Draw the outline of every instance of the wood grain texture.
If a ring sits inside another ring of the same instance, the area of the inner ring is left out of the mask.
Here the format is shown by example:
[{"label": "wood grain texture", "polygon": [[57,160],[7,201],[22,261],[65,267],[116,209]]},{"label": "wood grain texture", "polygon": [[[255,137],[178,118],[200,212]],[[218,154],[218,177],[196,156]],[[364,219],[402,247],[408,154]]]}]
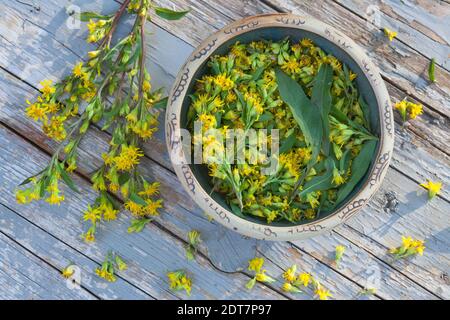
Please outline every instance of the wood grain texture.
[{"label": "wood grain texture", "polygon": [[[166,277],[166,272],[182,268],[186,268],[195,278],[191,299],[216,299],[220,298],[235,299],[278,299],[284,297],[262,285],[257,285],[252,291],[242,290],[245,283],[250,278],[240,273],[226,274],[214,268],[205,257],[199,256],[195,262],[187,263],[182,241],[152,224],[147,225],[146,232],[128,235],[126,230],[129,222],[126,214],[121,214],[117,221],[99,227],[98,241],[93,244],[87,244],[80,238],[80,232],[84,227],[82,220],[82,214],[88,203],[92,203],[95,197],[90,185],[82,179],[75,177],[80,193],[64,189],[67,199],[62,206],[51,206],[44,202],[37,202],[27,206],[15,204],[13,191],[24,178],[40,168],[42,164],[48,161],[49,156],[39,151],[33,146],[2,126],[0,132],[0,174],[2,178],[2,183],[0,187],[0,202],[9,204],[11,210],[18,211],[26,219],[64,243],[69,243],[74,248],[96,262],[101,263],[106,252],[111,249],[115,249],[128,264],[129,269],[118,276],[137,287],[153,297],[160,299],[187,298],[183,293],[174,293],[169,289]],[[28,166],[21,166],[25,161]]]},{"label": "wood grain texture", "polygon": [[[59,272],[70,265],[74,265],[80,268],[80,280],[81,288],[75,290],[88,290],[89,292],[102,299],[119,299],[125,297],[132,299],[153,299],[150,295],[146,294],[137,288],[120,278],[113,285],[109,285],[103,280],[94,275],[93,270],[100,266],[96,262],[87,257],[80,252],[41,229],[15,212],[0,204],[0,233],[5,235],[40,259]],[[65,286],[66,280],[60,275],[59,282]]]},{"label": "wood grain texture", "polygon": [[[235,234],[238,239],[224,244],[224,247],[213,246],[209,243],[224,243],[221,239],[221,230],[218,225],[210,223],[185,192],[180,189],[175,176],[171,173],[165,174],[165,170],[160,168],[146,170],[150,179],[156,179],[162,183],[162,194],[166,202],[165,214],[157,221],[168,229],[182,237],[192,228],[199,229],[206,239],[206,249],[209,253],[213,250],[221,255],[222,260],[239,257],[246,257],[239,251],[248,250],[253,246],[252,240],[246,240]],[[332,285],[343,281],[342,277],[337,275],[327,266],[331,261],[309,254],[317,249],[310,249],[305,252],[303,260],[295,261],[303,270],[320,270],[320,275],[327,274],[327,285],[330,280]],[[417,294],[409,297],[419,298],[428,295],[420,287],[405,277],[402,282],[404,286],[397,289],[401,291],[408,287],[415,288]],[[374,264],[378,265],[377,259],[358,248],[359,256],[364,259],[356,261],[363,269],[369,260]],[[82,147],[83,148],[106,148],[106,141],[91,140],[89,134]],[[354,297],[361,288],[354,287],[349,293],[348,286],[342,288],[347,291],[337,293],[335,297],[348,298]],[[27,131],[27,137],[35,137],[42,134],[31,120],[26,127],[34,129]],[[285,266],[268,262],[268,269],[280,274]],[[312,248],[324,240],[319,238],[318,240],[314,239],[308,241]],[[389,294],[383,295],[384,298],[394,298],[396,291],[391,288]],[[89,164],[94,164],[100,161],[98,154],[95,159],[90,158]],[[387,274],[393,270],[383,264],[382,270]],[[271,250],[265,250],[263,254],[269,256],[273,254]],[[365,286],[365,282],[359,278],[358,283],[361,287]],[[289,243],[282,244],[287,251],[290,247]],[[352,246],[348,240],[342,243],[347,246]],[[326,252],[331,255],[333,250],[331,246]],[[156,168],[149,161],[148,168]],[[241,268],[245,266],[245,261],[240,261]],[[82,163],[79,170],[86,170]],[[352,276],[343,271],[344,276]],[[216,267],[223,268],[219,263]],[[48,146],[50,152],[53,146]],[[273,250],[280,250],[275,246]],[[266,249],[271,247],[265,244]],[[247,255],[253,257],[254,253]],[[291,263],[285,260],[285,264]],[[390,282],[389,278],[385,281]],[[337,278],[341,280],[332,280]],[[19,95],[15,93],[11,95]]]},{"label": "wood grain texture", "polygon": [[76,290],[70,290],[66,285],[65,279],[61,276],[60,272],[56,270],[26,250],[11,239],[0,233],[0,283],[1,287],[0,294],[0,299],[31,299],[35,300],[60,299],[85,299],[92,300],[98,299],[93,295],[84,289]]},{"label": "wood grain texture", "polygon": [[[76,37],[72,36],[73,30],[67,30],[63,25],[65,13],[62,7],[55,7],[59,2],[36,17],[34,12],[28,13],[10,9],[7,23],[17,26],[15,31],[10,33],[0,27],[1,42],[9,48],[1,53],[9,64],[3,67],[12,72],[23,70],[35,70],[22,79],[33,84],[50,75],[60,78],[79,57],[79,53],[85,50],[81,32]],[[385,254],[386,247],[396,245],[402,232],[409,231],[401,220],[387,239],[361,233],[358,226],[344,226],[328,237],[339,238],[358,258],[354,263],[360,266],[360,270],[367,271],[366,265],[380,265],[384,283],[381,298],[396,298],[403,290],[409,298],[432,297],[421,285],[441,297],[448,297],[444,274],[449,264],[447,255],[439,256],[440,245],[432,245],[433,257],[427,263],[434,266],[435,271],[423,270],[412,260],[412,267],[419,269],[411,272],[389,262]],[[199,3],[189,3],[191,6],[203,6],[192,13],[200,18],[195,30],[181,31],[181,26],[171,31],[182,36],[184,42],[158,29],[155,38],[162,49],[149,59],[149,64],[159,65],[156,78],[163,83],[171,83],[178,67],[193,48],[185,43],[196,44],[202,36],[214,31],[214,23],[224,20],[213,20],[210,26],[204,22],[203,12],[207,12],[211,18],[223,13],[236,16],[243,13],[247,15],[270,9],[259,2],[252,1],[243,4],[233,3],[225,8]],[[320,276],[328,279],[326,284],[332,288],[339,285],[344,288],[337,290],[336,298],[352,298],[365,283],[364,279],[347,268],[339,270],[330,263],[330,246],[325,253],[318,239],[312,239],[303,246],[287,243],[264,250],[260,246],[259,251],[269,259],[268,269],[277,274],[294,260],[303,270],[320,269]],[[444,176],[448,180],[448,158],[424,138],[415,133],[413,129],[420,133],[415,124],[405,130],[397,130],[397,137],[402,142],[397,146],[393,167],[414,180],[403,177],[402,183],[408,184],[410,189],[417,188],[416,182],[426,177]],[[1,120],[45,149],[51,151],[54,146],[40,133],[38,128],[16,111],[25,97],[32,97],[37,93],[25,84],[4,73],[2,88],[8,88],[1,92],[0,102],[9,106],[0,110]],[[184,192],[180,190],[171,197],[166,198],[167,209],[159,223],[181,239],[191,227],[200,227],[210,243],[215,243],[217,227],[209,223]],[[98,156],[92,146],[104,144],[107,138],[105,134],[94,130],[82,146],[86,161],[80,168],[82,174],[89,174],[98,163]],[[364,225],[369,224],[387,226],[391,220],[381,213],[384,205],[384,196],[381,192],[375,201],[383,205],[373,207],[365,213]],[[167,168],[168,164],[161,134],[146,147],[146,154]],[[149,171],[149,177],[161,179],[166,191],[171,191],[177,182],[172,173],[157,167]],[[429,122],[417,122],[432,133],[438,130],[445,133],[446,122],[436,124],[436,118],[431,117]],[[209,254],[218,252],[223,261],[236,256],[234,253],[222,252],[213,246]],[[420,235],[431,230],[448,238],[448,232],[445,228],[440,231],[434,223],[432,228],[416,233]],[[164,55],[171,46],[183,48],[164,61]],[[250,248],[254,246],[238,236],[230,242],[241,241],[239,247]],[[55,51],[68,53],[66,57],[56,62],[52,55]],[[61,21],[57,32],[49,33],[45,24],[50,25],[49,31],[58,26],[50,24],[52,20]],[[415,206],[406,206],[400,214],[415,213]],[[400,97],[407,94],[392,85],[392,91]],[[412,215],[413,220],[420,229],[419,220],[427,217]],[[306,256],[304,260],[283,253],[289,250],[299,256]],[[403,186],[399,184],[392,189],[402,195]],[[24,43],[35,43],[26,50],[21,49]],[[23,60],[13,59],[16,53],[25,56]],[[246,266],[241,255],[237,265]],[[439,242],[439,238],[430,237],[431,243]],[[150,160],[145,160],[149,167],[156,164]],[[212,245],[207,242],[204,252]],[[99,6],[94,1],[91,6]],[[443,195],[449,198],[446,190]],[[22,23],[26,28],[20,30]],[[47,15],[50,19],[41,19]],[[441,147],[446,145],[443,139]],[[15,36],[18,31],[21,37]],[[342,280],[348,277],[351,281]]]},{"label": "wood grain texture", "polygon": [[450,33],[449,29],[441,26],[450,26],[450,4],[440,1],[395,1],[390,0],[386,1],[352,0],[334,0],[343,6],[348,10],[363,18],[371,24],[370,28],[382,29],[386,27],[399,33],[396,38],[429,59],[435,58],[437,63],[448,71],[450,70]]}]

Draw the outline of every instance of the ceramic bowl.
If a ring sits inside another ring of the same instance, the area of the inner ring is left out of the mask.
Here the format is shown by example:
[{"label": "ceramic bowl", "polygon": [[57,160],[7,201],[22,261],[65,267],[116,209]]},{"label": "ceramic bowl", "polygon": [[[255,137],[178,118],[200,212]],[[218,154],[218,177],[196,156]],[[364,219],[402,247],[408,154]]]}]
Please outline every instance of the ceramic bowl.
[{"label": "ceramic bowl", "polygon": [[[365,206],[380,186],[387,171],[393,150],[394,134],[393,112],[387,90],[378,70],[358,45],[348,37],[335,29],[313,18],[286,14],[271,14],[249,17],[231,24],[206,39],[190,56],[180,71],[170,94],[165,120],[167,145],[173,166],[184,188],[199,206],[216,221],[233,230],[247,236],[267,240],[296,240],[314,236],[329,230],[353,216]],[[246,42],[264,39],[277,41],[289,37],[293,42],[305,38],[310,38],[326,52],[333,55],[346,64],[358,75],[356,79],[359,91],[369,105],[371,126],[380,138],[375,156],[366,175],[336,210],[320,216],[315,220],[307,221],[294,225],[286,223],[276,223],[268,224],[253,217],[243,218],[236,216],[231,210],[221,194],[211,192],[212,185],[204,165],[195,165],[186,157],[187,153],[182,141],[182,131],[185,127],[187,113],[190,103],[189,97],[197,80],[207,71],[206,63],[212,55],[226,53],[235,41]]]}]

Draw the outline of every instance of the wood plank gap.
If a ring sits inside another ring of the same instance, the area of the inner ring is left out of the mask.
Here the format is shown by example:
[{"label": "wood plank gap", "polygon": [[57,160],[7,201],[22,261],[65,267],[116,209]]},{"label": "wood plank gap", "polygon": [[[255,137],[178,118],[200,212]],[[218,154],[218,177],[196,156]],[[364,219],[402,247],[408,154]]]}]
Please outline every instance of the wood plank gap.
[{"label": "wood plank gap", "polygon": [[[0,205],[12,212],[13,212],[27,222],[53,238],[58,241],[62,243],[77,253],[89,260],[100,266],[102,262],[97,261],[77,249],[66,242],[50,233],[38,225],[28,219],[6,204],[0,202]],[[41,260],[59,272],[62,272],[58,268],[52,265],[30,250],[2,231],[0,229],[0,232],[23,248],[27,251]],[[128,281],[118,274],[115,275],[125,282],[153,299],[157,299],[147,292],[136,286]],[[93,295],[98,299],[102,300],[102,298],[93,293],[88,289],[82,286],[84,289]]]},{"label": "wood plank gap", "polygon": [[[346,10],[374,26],[377,27],[373,22],[367,20],[364,16],[359,14],[355,11],[341,3],[336,0],[332,0],[334,3],[338,5],[345,10]],[[409,44],[401,39],[400,40],[397,36],[394,40],[398,41],[417,53],[423,57],[428,60],[430,60],[430,58],[425,55],[414,47]],[[443,69],[450,72],[450,70],[448,69],[444,66],[437,62],[436,61],[436,65],[440,66]],[[416,29],[413,29],[425,36],[429,38],[429,37],[420,30]],[[384,31],[383,27],[378,29],[380,31]]]},{"label": "wood plank gap", "polygon": [[[401,274],[405,277],[411,281],[415,283],[420,287],[429,293],[441,300],[445,300],[434,292],[429,289],[425,287],[420,283],[410,277],[392,264],[391,264],[377,256],[372,253],[351,240],[347,237],[339,232],[340,231],[333,230],[333,232],[344,238],[348,241],[354,245],[358,247],[372,256],[381,263],[391,269]],[[345,228],[346,227],[350,229],[354,232],[358,234],[362,237],[367,237],[359,231],[349,225],[345,224]],[[386,250],[390,249],[384,245],[373,238],[369,238],[371,239],[380,246],[386,248]]]},{"label": "wood plank gap", "polygon": [[[61,270],[36,254],[7,234],[0,229],[0,233],[20,247],[41,261],[56,271],[62,274],[62,270]],[[6,205],[2,203],[0,203],[0,207],[1,206],[13,212],[31,224],[35,226],[33,223],[26,219],[15,211],[10,208]],[[87,288],[80,284],[81,288],[86,291],[97,299],[102,301],[102,298],[97,295],[93,292]],[[59,241],[63,243],[65,243],[64,242],[58,239],[57,240]],[[56,239],[53,235],[51,236]],[[45,230],[42,231],[46,232],[48,234]]]}]

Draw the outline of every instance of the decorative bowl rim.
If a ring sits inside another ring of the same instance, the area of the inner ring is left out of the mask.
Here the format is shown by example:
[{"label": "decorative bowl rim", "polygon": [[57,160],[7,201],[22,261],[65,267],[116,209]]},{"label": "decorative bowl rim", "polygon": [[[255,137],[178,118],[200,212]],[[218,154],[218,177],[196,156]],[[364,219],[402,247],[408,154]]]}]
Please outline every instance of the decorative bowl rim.
[{"label": "decorative bowl rim", "polygon": [[[354,41],[334,28],[313,18],[285,13],[257,15],[245,18],[232,23],[207,38],[195,49],[181,69],[170,92],[165,121],[166,141],[172,164],[178,177],[184,188],[198,205],[207,213],[224,226],[244,235],[258,239],[278,241],[298,240],[314,236],[330,230],[356,214],[360,209],[366,205],[379,188],[387,172],[392,155],[394,144],[394,133],[393,112],[389,95],[378,69]],[[206,192],[198,181],[191,169],[182,148],[180,122],[182,107],[190,82],[199,67],[209,58],[211,53],[227,41],[238,35],[258,29],[270,27],[282,27],[299,29],[314,33],[343,49],[358,65],[368,80],[376,98],[380,122],[380,140],[376,157],[366,176],[366,180],[362,187],[337,210],[324,217],[317,220],[299,225],[285,226],[272,226],[253,222],[237,216],[229,210],[218,203]]]}]

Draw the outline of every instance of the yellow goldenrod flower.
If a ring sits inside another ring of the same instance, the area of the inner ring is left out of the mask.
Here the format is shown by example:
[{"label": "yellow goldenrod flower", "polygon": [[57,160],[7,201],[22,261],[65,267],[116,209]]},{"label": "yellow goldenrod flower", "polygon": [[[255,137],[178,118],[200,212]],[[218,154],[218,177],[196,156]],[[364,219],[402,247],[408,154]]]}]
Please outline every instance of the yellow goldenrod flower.
[{"label": "yellow goldenrod flower", "polygon": [[74,270],[72,265],[71,265],[67,266],[67,267],[63,269],[61,273],[63,277],[67,279],[71,277],[74,273]]},{"label": "yellow goldenrod flower", "polygon": [[57,193],[52,193],[49,197],[45,199],[45,201],[52,205],[58,205],[58,207],[63,200],[64,202],[64,195],[60,195]]},{"label": "yellow goldenrod flower", "polygon": [[132,213],[136,215],[140,215],[143,209],[143,206],[139,204],[138,204],[131,200],[127,200],[124,204],[125,209],[126,209]]},{"label": "yellow goldenrod flower", "polygon": [[146,201],[147,205],[143,207],[142,212],[144,215],[149,216],[155,216],[159,215],[158,209],[159,209],[163,207],[162,204],[163,200],[161,199],[155,200],[147,199]]},{"label": "yellow goldenrod flower", "polygon": [[74,66],[73,71],[73,75],[78,78],[83,76],[84,72],[83,71],[83,64],[84,63],[80,62]]},{"label": "yellow goldenrod flower", "polygon": [[387,28],[384,28],[384,33],[389,39],[389,41],[393,41],[393,39],[397,36],[397,32],[391,30]]},{"label": "yellow goldenrod flower", "polygon": [[55,93],[56,89],[54,86],[52,86],[53,81],[51,80],[44,80],[39,84],[43,87],[40,89],[43,94],[43,97],[49,100],[51,95]]},{"label": "yellow goldenrod flower", "polygon": [[430,200],[436,196],[437,195],[438,195],[442,187],[442,182],[434,182],[430,180],[428,180],[427,183],[422,183],[421,186],[428,190],[428,196]]},{"label": "yellow goldenrod flower", "polygon": [[199,120],[202,124],[202,126],[204,129],[206,131],[212,128],[215,128],[217,123],[216,120],[215,116],[204,113],[198,116],[198,122]]},{"label": "yellow goldenrod flower", "polygon": [[424,241],[419,240],[415,240],[411,237],[402,236],[402,245],[399,247],[390,249],[389,252],[394,255],[395,259],[401,259],[418,254],[422,256],[425,249]]},{"label": "yellow goldenrod flower", "polygon": [[297,267],[295,264],[293,265],[283,273],[283,277],[287,282],[291,283],[295,281],[296,279],[296,271]]},{"label": "yellow goldenrod flower", "polygon": [[187,275],[185,271],[181,270],[179,270],[172,272],[168,272],[167,275],[169,282],[170,288],[175,291],[185,290],[188,296],[191,294],[192,285],[192,281],[191,280]]},{"label": "yellow goldenrod flower", "polygon": [[338,169],[336,168],[334,168],[333,171],[333,177],[332,182],[338,186],[344,183],[345,183],[345,178],[341,176],[341,175]]},{"label": "yellow goldenrod flower", "polygon": [[410,119],[414,119],[418,116],[422,114],[423,114],[423,108],[421,104],[408,103],[409,111],[409,115]]},{"label": "yellow goldenrod flower", "polygon": [[258,257],[251,259],[249,262],[248,270],[251,271],[253,271],[257,273],[260,272],[262,267],[264,263],[264,259],[259,257]]},{"label": "yellow goldenrod flower", "polygon": [[407,111],[407,102],[404,100],[401,101],[396,103],[394,106],[395,109],[398,110],[401,116],[403,121],[406,121]]},{"label": "yellow goldenrod flower", "polygon": [[116,278],[114,274],[110,271],[106,269],[101,268],[97,268],[95,271],[96,274],[100,277],[108,281],[109,282],[115,282],[116,280]]},{"label": "yellow goldenrod flower", "polygon": [[88,206],[88,208],[84,213],[83,220],[86,221],[90,221],[93,223],[94,223],[101,219],[101,212],[99,208],[97,207],[92,208],[89,204]]},{"label": "yellow goldenrod flower", "polygon": [[118,170],[124,171],[128,171],[132,169],[138,164],[139,164],[139,158],[143,156],[144,155],[142,151],[137,147],[132,145],[128,146],[123,144],[121,152],[118,157],[114,157],[114,163],[116,166]]},{"label": "yellow goldenrod flower", "polygon": [[35,121],[46,121],[47,119],[47,114],[49,111],[48,104],[36,103],[31,103],[27,100],[26,100],[28,107],[26,108],[26,112],[27,116],[31,118]]},{"label": "yellow goldenrod flower", "polygon": [[319,285],[316,289],[315,292],[315,296],[316,294],[319,299],[320,300],[328,300],[328,298],[332,296],[329,291],[323,288]]},{"label": "yellow goldenrod flower", "polygon": [[99,50],[94,50],[96,51],[92,51],[88,52],[88,56],[90,59],[94,59],[95,58],[99,55],[101,51]]},{"label": "yellow goldenrod flower", "polygon": [[220,90],[226,91],[231,90],[234,86],[234,81],[232,80],[223,73],[214,78],[214,83],[222,89]]},{"label": "yellow goldenrod flower", "polygon": [[146,182],[144,184],[144,190],[138,193],[141,196],[150,197],[158,194],[159,192],[160,183],[159,182],[155,182],[150,184]]},{"label": "yellow goldenrod flower", "polygon": [[91,19],[90,19],[87,25],[86,25],[88,29],[91,34],[94,32],[95,32],[97,25],[95,21]]},{"label": "yellow goldenrod flower", "polygon": [[305,287],[308,287],[312,280],[312,278],[311,274],[307,273],[301,273],[297,278],[297,282],[298,282]]},{"label": "yellow goldenrod flower", "polygon": [[300,68],[301,68],[300,64],[295,57],[292,56],[281,65],[281,69],[287,73],[291,75],[291,74],[295,74],[300,72]]}]

